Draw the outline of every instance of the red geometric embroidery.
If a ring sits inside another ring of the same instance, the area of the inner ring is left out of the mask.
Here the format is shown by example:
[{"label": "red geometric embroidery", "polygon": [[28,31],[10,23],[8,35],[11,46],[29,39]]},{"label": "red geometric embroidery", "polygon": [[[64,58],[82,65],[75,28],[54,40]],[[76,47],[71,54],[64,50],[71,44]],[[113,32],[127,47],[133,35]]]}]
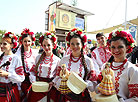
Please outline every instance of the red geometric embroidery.
[{"label": "red geometric embroidery", "polygon": [[95,59],[96,59],[96,55],[93,51],[92,53],[92,57]]},{"label": "red geometric embroidery", "polygon": [[17,68],[16,67],[15,72],[19,75],[24,75],[23,66],[21,66]]},{"label": "red geometric embroidery", "polygon": [[134,96],[138,97],[138,84],[129,84],[128,86],[129,92],[129,96],[130,98]]}]

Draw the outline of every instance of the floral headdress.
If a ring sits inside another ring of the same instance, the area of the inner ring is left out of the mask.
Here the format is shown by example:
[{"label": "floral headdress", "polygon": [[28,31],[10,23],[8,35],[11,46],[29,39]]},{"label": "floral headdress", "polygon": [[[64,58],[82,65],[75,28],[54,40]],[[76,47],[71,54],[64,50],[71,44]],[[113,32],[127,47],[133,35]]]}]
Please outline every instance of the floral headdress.
[{"label": "floral headdress", "polygon": [[11,32],[7,32],[9,33],[5,33],[3,36],[3,37],[7,37],[11,38],[11,40],[13,44],[13,48],[16,48],[17,46],[17,40],[18,38]]},{"label": "floral headdress", "polygon": [[70,39],[73,38],[71,37],[75,35],[80,36],[81,39],[84,45],[83,48],[85,48],[87,44],[87,36],[83,34],[81,29],[75,28],[73,29],[67,34],[66,39],[68,47],[70,47]]},{"label": "floral headdress", "polygon": [[126,39],[128,45],[128,49],[127,53],[130,53],[133,49],[134,45],[134,41],[132,36],[129,32],[125,31],[121,28],[115,30],[110,33],[108,38],[107,45],[110,46],[110,42],[112,38],[117,37],[124,37],[122,38]]},{"label": "floral headdress", "polygon": [[48,38],[53,41],[54,45],[54,49],[56,49],[57,45],[57,38],[55,34],[54,33],[46,32],[39,38],[39,44],[40,42],[41,46],[43,46],[42,43],[44,39]]},{"label": "floral headdress", "polygon": [[33,32],[30,32],[30,30],[26,28],[22,31],[21,36],[20,38],[19,36],[19,41],[22,45],[22,38],[24,34],[30,35],[32,38],[33,44],[35,40],[36,40]]}]

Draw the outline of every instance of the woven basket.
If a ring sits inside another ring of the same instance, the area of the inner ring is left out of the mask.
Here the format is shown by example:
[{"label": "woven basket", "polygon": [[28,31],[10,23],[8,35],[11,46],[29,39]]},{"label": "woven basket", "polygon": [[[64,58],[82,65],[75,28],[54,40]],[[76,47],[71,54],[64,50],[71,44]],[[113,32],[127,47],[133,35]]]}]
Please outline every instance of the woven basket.
[{"label": "woven basket", "polygon": [[47,82],[38,81],[33,83],[32,84],[32,90],[35,92],[44,92],[48,91],[49,85]]}]

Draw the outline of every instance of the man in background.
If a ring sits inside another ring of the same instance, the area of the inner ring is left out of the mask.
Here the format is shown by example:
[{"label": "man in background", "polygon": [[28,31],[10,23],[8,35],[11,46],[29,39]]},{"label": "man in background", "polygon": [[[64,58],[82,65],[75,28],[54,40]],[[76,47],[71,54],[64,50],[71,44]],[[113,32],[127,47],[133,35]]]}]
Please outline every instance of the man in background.
[{"label": "man in background", "polygon": [[99,45],[99,47],[95,48],[92,52],[92,59],[94,64],[94,68],[96,71],[97,75],[100,73],[102,65],[110,59],[111,55],[111,53],[106,45],[106,38],[104,34],[103,33],[99,33],[97,34],[96,35],[97,42]]}]

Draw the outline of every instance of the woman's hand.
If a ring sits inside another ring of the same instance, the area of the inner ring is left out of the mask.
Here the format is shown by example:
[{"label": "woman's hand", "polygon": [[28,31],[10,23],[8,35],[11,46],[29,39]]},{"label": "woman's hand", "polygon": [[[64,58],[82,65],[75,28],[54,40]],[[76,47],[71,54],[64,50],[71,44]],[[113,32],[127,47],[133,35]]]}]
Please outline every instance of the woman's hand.
[{"label": "woman's hand", "polygon": [[0,77],[8,77],[9,74],[10,73],[1,69],[0,70]]},{"label": "woman's hand", "polygon": [[47,92],[49,92],[54,84],[54,82],[49,82],[49,87]]}]

